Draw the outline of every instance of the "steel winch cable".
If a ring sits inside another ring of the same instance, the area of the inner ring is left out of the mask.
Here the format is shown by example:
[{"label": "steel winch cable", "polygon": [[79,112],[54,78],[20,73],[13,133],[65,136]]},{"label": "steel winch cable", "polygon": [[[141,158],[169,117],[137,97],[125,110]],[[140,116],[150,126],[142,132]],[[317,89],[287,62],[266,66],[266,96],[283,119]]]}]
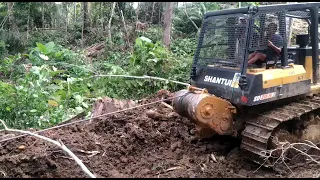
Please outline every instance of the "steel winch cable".
[{"label": "steel winch cable", "polygon": [[186,83],[178,81],[162,78],[151,76],[146,75],[140,76],[123,75],[122,75],[95,75],[88,78],[99,77],[119,77],[128,78],[143,79],[150,79],[163,81],[167,81],[178,84],[187,86],[191,86],[190,85],[189,83]]},{"label": "steel winch cable", "polygon": [[[34,133],[41,133],[46,131],[63,127],[78,123],[84,122],[90,120],[96,120],[96,118],[97,118],[114,114],[124,112],[126,111],[135,109],[147,106],[154,104],[163,102],[169,100],[175,99],[176,98],[184,96],[182,95],[178,96],[177,96],[169,98],[159,100],[149,103],[143,104],[133,107],[107,113],[100,115],[88,118],[86,118],[72,122],[56,126],[41,130],[33,132]],[[16,139],[22,137],[28,136],[28,134],[23,134],[25,135],[21,135],[10,138],[0,140],[0,143]]]}]

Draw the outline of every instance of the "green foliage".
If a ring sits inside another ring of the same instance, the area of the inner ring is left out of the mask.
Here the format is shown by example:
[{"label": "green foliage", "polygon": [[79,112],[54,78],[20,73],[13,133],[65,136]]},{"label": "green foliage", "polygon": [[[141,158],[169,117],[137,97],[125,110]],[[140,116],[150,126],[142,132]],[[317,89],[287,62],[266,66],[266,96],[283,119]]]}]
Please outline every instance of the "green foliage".
[{"label": "green foliage", "polygon": [[11,84],[0,82],[0,92],[5,92],[0,94],[0,105],[1,109],[0,118],[5,120],[11,127],[18,127],[22,128],[31,127],[46,127],[57,123],[88,108],[88,98],[84,97],[84,95],[89,93],[88,87],[80,83],[83,79],[75,78],[68,78],[64,80],[56,77],[65,71],[58,70],[53,66],[42,65],[44,66],[33,66],[28,73],[27,71],[24,77],[17,80],[15,84]]},{"label": "green foliage", "polygon": [[260,2],[241,2],[241,7],[244,7],[252,5],[255,6],[259,6],[260,4]]},{"label": "green foliage", "polygon": [[196,49],[197,44],[196,44],[197,42],[195,38],[186,38],[182,39],[178,38],[180,39],[175,39],[172,43],[170,47],[172,52],[176,55],[181,56],[193,56]]},{"label": "green foliage", "polygon": [[9,46],[7,45],[6,44],[4,41],[0,40],[0,58],[2,58],[6,55],[7,55],[8,52],[6,48]]},{"label": "green foliage", "polygon": [[[139,76],[147,75],[186,82],[189,80],[189,70],[191,69],[192,53],[190,49],[186,49],[182,50],[184,55],[180,56],[173,54],[159,42],[153,43],[151,39],[150,39],[143,36],[136,39],[133,54],[130,56],[128,65],[116,65],[109,62],[100,63],[100,70],[103,70],[107,74],[119,74]],[[184,88],[170,82],[156,81],[147,79],[131,79],[112,77],[103,77],[95,80],[93,83],[92,89],[94,89],[95,97],[97,97],[103,94],[111,97],[123,99],[123,98],[138,99],[148,95],[156,93],[158,90],[163,88],[173,90]],[[176,50],[179,51],[179,45],[174,45]],[[180,41],[181,45],[185,42]],[[190,48],[192,43],[190,39]]]},{"label": "green foliage", "polygon": [[0,59],[0,77],[3,76],[1,77],[9,78],[11,74],[11,72],[12,74],[15,68],[15,64],[21,57],[21,55],[19,54],[16,55],[11,55],[8,57],[6,57],[2,59]]},{"label": "green foliage", "polygon": [[163,27],[158,25],[153,25],[145,32],[138,32],[138,36],[140,37],[141,36],[149,37],[152,41],[153,42],[162,41],[163,33]]},{"label": "green foliage", "polygon": [[17,31],[10,31],[2,29],[0,29],[0,36],[1,42],[0,49],[6,49],[3,51],[5,51],[10,54],[15,54],[21,52],[23,52],[26,46],[25,38],[24,38],[22,34]]},{"label": "green foliage", "polygon": [[74,51],[64,48],[60,45],[56,45],[54,42],[50,42],[46,44],[45,45],[41,43],[36,43],[37,47],[33,48],[29,54],[28,55],[29,59],[32,63],[34,65],[39,65],[48,64],[57,66],[57,67],[68,71],[67,75],[75,76],[80,77],[82,76],[91,74],[91,70],[88,68],[83,66],[85,63],[83,54],[74,52]]},{"label": "green foliage", "polygon": [[[34,127],[41,128],[47,127],[56,124],[77,114],[82,111],[87,111],[91,102],[91,93],[90,84],[79,77],[92,75],[92,71],[83,63],[83,54],[65,48],[52,42],[44,44],[40,43],[36,43],[37,47],[31,49],[29,54],[9,56],[0,61],[0,76],[5,77],[9,82],[0,81],[0,118],[5,120],[10,126],[20,128]],[[33,66],[30,70],[23,67],[23,64],[16,65],[18,61],[27,63],[31,62]]]},{"label": "green foliage", "polygon": [[28,42],[28,46],[31,47],[35,45],[37,41],[38,42],[43,43],[52,41],[63,46],[68,46],[75,43],[77,39],[81,39],[81,29],[80,32],[76,31],[71,31],[67,32],[59,30],[47,30],[45,31],[39,31],[34,32],[31,34],[32,38]]},{"label": "green foliage", "polygon": [[[177,16],[174,16],[173,22],[174,26],[174,29],[183,33],[188,34],[195,35],[193,34],[197,32],[197,28],[193,25],[192,21],[195,23],[198,28],[200,28],[204,14],[208,11],[220,10],[221,9],[220,5],[216,2],[199,2],[195,3],[191,3],[189,6],[188,4],[186,9],[185,5],[184,5],[176,9],[175,14],[176,12]],[[188,17],[186,14],[187,11]]]},{"label": "green foliage", "polygon": [[130,64],[132,68],[135,67],[133,73],[135,75],[147,75],[163,77],[165,75],[164,68],[163,68],[165,65],[170,63],[168,58],[168,52],[166,48],[159,42],[158,42],[154,44],[151,40],[143,36],[136,39],[134,52],[130,59]]}]

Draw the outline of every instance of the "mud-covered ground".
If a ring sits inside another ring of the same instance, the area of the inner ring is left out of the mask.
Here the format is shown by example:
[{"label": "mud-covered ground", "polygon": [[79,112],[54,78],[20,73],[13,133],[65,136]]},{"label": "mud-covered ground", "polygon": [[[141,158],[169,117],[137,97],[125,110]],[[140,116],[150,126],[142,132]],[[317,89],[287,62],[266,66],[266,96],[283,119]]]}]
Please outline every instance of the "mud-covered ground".
[{"label": "mud-covered ground", "polygon": [[[99,177],[187,177],[191,178],[198,177],[211,177],[224,178],[233,177],[237,178],[252,177],[317,177],[320,173],[319,166],[297,162],[289,164],[291,170],[281,165],[276,171],[271,169],[263,168],[245,159],[239,147],[239,140],[226,137],[215,137],[203,141],[195,140],[192,131],[194,127],[190,121],[177,115],[170,109],[160,104],[156,104],[108,116],[89,122],[81,123],[52,130],[46,131],[40,134],[55,140],[59,139],[82,160],[89,170]],[[67,154],[54,145],[32,137],[29,136],[0,143],[0,177],[87,177],[80,168]],[[149,118],[145,113],[151,109],[163,115],[157,118]],[[100,113],[110,112],[105,106]],[[156,101],[155,97],[147,101]]]}]

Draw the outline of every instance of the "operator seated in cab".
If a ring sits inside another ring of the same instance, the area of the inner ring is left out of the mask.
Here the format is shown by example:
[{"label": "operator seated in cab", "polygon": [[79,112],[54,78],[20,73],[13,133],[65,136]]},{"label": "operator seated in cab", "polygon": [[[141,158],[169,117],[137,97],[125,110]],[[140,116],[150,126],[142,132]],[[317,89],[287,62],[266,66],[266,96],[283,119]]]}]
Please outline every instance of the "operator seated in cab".
[{"label": "operator seated in cab", "polygon": [[282,36],[276,33],[277,31],[277,25],[274,23],[270,23],[268,26],[267,32],[267,36],[266,37],[268,41],[267,46],[267,48],[261,51],[256,51],[250,54],[249,55],[248,60],[248,64],[251,65],[257,63],[262,63],[268,61],[276,63],[276,61],[280,59],[281,53],[283,46],[283,40]]}]

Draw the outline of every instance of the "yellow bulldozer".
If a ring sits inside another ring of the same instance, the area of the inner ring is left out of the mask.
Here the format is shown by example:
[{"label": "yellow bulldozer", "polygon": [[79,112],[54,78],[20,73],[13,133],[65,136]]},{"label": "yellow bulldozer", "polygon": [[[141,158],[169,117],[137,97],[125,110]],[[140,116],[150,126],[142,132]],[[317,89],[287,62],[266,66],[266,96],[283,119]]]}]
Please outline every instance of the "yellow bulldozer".
[{"label": "yellow bulldozer", "polygon": [[[176,92],[172,104],[175,111],[182,116],[187,117],[195,122],[198,135],[205,138],[214,135],[221,135],[234,136],[241,139],[240,147],[249,158],[261,164],[269,149],[276,149],[282,141],[292,142],[301,141],[306,139],[318,143],[320,139],[320,129],[314,128],[318,126],[317,116],[320,109],[319,61],[319,41],[318,24],[320,23],[319,12],[320,3],[297,3],[289,4],[262,6],[254,6],[208,12],[204,16],[192,67],[190,77],[190,86],[186,89]],[[295,38],[296,45],[288,46],[289,31],[288,22],[290,18],[299,20],[307,23],[308,33],[302,34],[298,32]]]}]

